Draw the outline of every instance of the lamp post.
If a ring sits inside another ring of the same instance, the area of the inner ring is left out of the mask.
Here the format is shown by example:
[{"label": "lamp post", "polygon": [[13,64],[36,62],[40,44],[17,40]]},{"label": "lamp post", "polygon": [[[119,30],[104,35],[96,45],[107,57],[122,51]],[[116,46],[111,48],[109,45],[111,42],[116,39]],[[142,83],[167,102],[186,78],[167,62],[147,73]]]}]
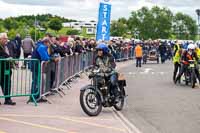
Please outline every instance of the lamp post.
[{"label": "lamp post", "polygon": [[36,43],[37,35],[37,19],[35,14],[34,18],[35,16],[35,23],[34,21],[35,31],[35,39],[34,39]]},{"label": "lamp post", "polygon": [[198,33],[197,31],[198,35],[198,41],[200,38],[199,37],[199,33],[200,21],[200,9],[196,9],[196,11],[198,18]]},{"label": "lamp post", "polygon": [[134,36],[137,38],[135,39],[139,39],[139,35],[140,33],[138,29],[136,28],[134,28],[134,32],[133,30]]}]

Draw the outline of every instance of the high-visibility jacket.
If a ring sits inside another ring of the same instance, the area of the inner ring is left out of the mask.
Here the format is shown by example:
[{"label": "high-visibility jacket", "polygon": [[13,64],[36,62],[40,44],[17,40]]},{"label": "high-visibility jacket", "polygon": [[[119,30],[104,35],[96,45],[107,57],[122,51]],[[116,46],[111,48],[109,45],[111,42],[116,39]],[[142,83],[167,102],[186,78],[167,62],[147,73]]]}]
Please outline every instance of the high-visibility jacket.
[{"label": "high-visibility jacket", "polygon": [[138,57],[142,57],[143,55],[142,51],[142,47],[139,45],[138,44],[135,48],[135,53],[136,59]]},{"label": "high-visibility jacket", "polygon": [[180,49],[180,45],[179,44],[175,44],[174,48],[175,46],[174,51],[174,57],[176,54]]},{"label": "high-visibility jacket", "polygon": [[198,48],[196,48],[195,51],[196,52],[199,59],[200,59],[200,49]]},{"label": "high-visibility jacket", "polygon": [[182,51],[180,48],[175,54],[175,56],[173,58],[173,63],[180,63],[180,62]]},{"label": "high-visibility jacket", "polygon": [[177,63],[176,62],[180,63],[180,62],[182,51],[179,44],[175,44],[174,48],[175,46],[174,51],[173,63]]}]

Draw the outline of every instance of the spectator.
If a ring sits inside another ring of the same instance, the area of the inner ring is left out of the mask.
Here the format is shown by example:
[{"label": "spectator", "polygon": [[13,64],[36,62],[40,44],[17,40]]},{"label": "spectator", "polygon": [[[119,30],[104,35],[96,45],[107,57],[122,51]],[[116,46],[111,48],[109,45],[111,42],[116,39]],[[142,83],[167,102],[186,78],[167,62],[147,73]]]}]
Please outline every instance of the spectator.
[{"label": "spectator", "polygon": [[[0,68],[1,66],[0,72],[1,70],[0,75],[0,83],[4,96],[10,96],[11,88],[11,79],[12,71],[10,67],[10,62],[6,61],[1,61],[0,66],[1,64]],[[9,58],[10,56],[10,55],[8,47],[6,45],[8,41],[8,38],[6,33],[0,33],[0,58],[4,58],[2,59]],[[5,100],[4,104],[7,105],[16,105],[16,103],[12,101],[10,97],[6,97]],[[8,71],[8,74],[6,75],[5,76],[5,71]]]},{"label": "spectator", "polygon": [[109,43],[108,48],[110,49],[111,53],[114,57],[116,60],[117,58],[115,46],[115,43],[112,39]]},{"label": "spectator", "polygon": [[17,48],[16,51],[16,58],[20,58],[21,52],[22,38],[21,40],[20,34],[17,34],[15,38],[16,48]]},{"label": "spectator", "polygon": [[17,46],[15,45],[17,45],[15,41],[13,40],[10,41],[9,40],[6,46],[8,47],[9,51],[9,55],[13,58],[17,58],[18,53],[17,49],[18,50]]},{"label": "spectator", "polygon": [[[48,37],[45,37],[42,41],[37,44],[37,48],[33,51],[32,55],[32,59],[39,59],[41,63],[43,61],[47,61],[54,60],[52,61],[58,62],[59,60],[59,58],[51,57],[50,56],[48,52],[48,47],[50,47],[50,41]],[[35,99],[39,99],[40,97],[41,96],[38,93],[39,89],[39,87],[37,83],[38,79],[38,70],[39,72],[37,65],[38,67],[38,63],[36,63],[32,62],[31,67],[31,71],[33,72],[32,77],[32,84],[31,93],[34,94],[38,94],[39,95],[35,95],[34,96]],[[37,102],[47,102],[47,100],[41,99]],[[31,98],[30,96],[29,102],[33,102],[32,96]]]},{"label": "spectator", "polygon": [[136,67],[141,67],[141,62],[143,53],[142,52],[142,46],[141,48],[140,43],[137,43],[137,47],[136,45],[135,50],[136,63]]},{"label": "spectator", "polygon": [[167,50],[166,47],[165,42],[164,42],[159,46],[159,50],[161,58],[161,63],[165,63]]},{"label": "spectator", "polygon": [[[25,36],[27,37],[22,41],[22,46],[24,54],[24,58],[26,58],[31,55],[32,52],[35,47],[35,45],[33,41],[34,40],[32,40],[30,35]],[[27,63],[25,60],[24,62],[24,66],[25,68]]]},{"label": "spectator", "polygon": [[83,52],[84,50],[82,43],[79,37],[78,36],[75,40],[75,44],[73,48],[74,53],[78,53],[79,54]]}]

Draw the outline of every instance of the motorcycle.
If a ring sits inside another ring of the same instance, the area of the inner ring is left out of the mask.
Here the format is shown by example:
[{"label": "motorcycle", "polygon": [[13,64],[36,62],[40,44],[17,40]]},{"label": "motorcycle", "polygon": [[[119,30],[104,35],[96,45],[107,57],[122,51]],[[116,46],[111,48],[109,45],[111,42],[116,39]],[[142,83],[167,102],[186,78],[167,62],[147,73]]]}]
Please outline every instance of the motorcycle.
[{"label": "motorcycle", "polygon": [[124,87],[126,86],[126,80],[123,78],[118,78],[117,86],[116,86],[119,93],[119,96],[117,101],[116,103],[116,98],[113,93],[111,87],[111,82],[108,74],[104,72],[102,72],[99,68],[95,69],[91,69],[89,76],[88,76],[92,83],[84,87],[80,90],[80,104],[84,112],[89,116],[98,116],[102,110],[102,107],[114,107],[117,111],[121,111],[123,108],[126,96]]},{"label": "motorcycle", "polygon": [[194,88],[195,86],[196,80],[195,67],[196,67],[195,62],[194,60],[189,60],[189,65],[187,70],[184,74],[185,78],[185,83],[187,86],[190,82],[191,87]]},{"label": "motorcycle", "polygon": [[147,62],[148,54],[147,50],[144,50],[143,59],[143,64],[146,64]]}]

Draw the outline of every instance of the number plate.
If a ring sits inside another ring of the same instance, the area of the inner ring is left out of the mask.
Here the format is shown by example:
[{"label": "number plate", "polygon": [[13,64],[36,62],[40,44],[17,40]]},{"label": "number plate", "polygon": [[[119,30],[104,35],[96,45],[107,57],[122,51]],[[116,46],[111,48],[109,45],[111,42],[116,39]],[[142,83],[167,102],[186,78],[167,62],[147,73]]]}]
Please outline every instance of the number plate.
[{"label": "number plate", "polygon": [[195,65],[194,64],[190,64],[190,67],[195,67]]}]

